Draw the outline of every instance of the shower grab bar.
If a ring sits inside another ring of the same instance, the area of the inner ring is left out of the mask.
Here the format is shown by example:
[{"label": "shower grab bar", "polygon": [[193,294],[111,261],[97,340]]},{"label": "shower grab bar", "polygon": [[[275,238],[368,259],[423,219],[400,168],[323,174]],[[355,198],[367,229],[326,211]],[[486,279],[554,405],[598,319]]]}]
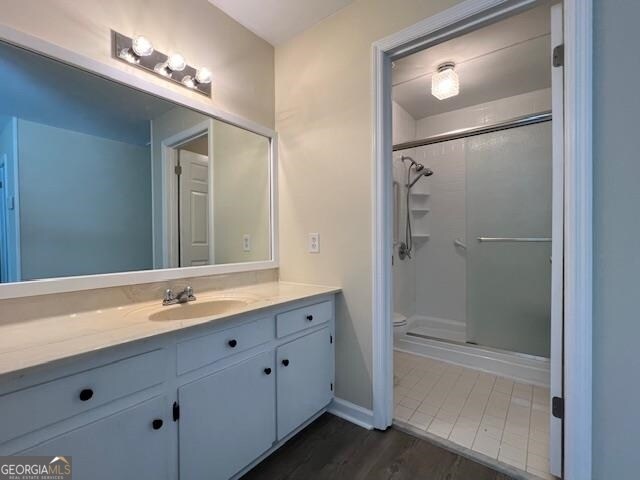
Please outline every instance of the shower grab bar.
[{"label": "shower grab bar", "polygon": [[400,230],[400,185],[398,181],[393,181],[394,207],[393,235],[393,247],[397,246],[399,242]]},{"label": "shower grab bar", "polygon": [[533,242],[535,243],[550,242],[553,240],[548,237],[477,237],[478,242],[513,242],[511,243],[520,242]]},{"label": "shower grab bar", "polygon": [[459,247],[465,250],[467,249],[467,245],[459,239],[457,237],[453,242],[455,246]]}]

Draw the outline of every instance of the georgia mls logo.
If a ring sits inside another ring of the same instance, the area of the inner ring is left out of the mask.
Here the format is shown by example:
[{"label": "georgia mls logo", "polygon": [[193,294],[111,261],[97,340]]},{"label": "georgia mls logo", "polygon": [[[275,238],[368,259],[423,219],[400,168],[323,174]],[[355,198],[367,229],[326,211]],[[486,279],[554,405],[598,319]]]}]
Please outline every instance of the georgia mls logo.
[{"label": "georgia mls logo", "polygon": [[36,456],[8,456],[6,457],[0,457],[0,480],[70,480],[72,477],[71,457],[59,456],[52,457]]}]

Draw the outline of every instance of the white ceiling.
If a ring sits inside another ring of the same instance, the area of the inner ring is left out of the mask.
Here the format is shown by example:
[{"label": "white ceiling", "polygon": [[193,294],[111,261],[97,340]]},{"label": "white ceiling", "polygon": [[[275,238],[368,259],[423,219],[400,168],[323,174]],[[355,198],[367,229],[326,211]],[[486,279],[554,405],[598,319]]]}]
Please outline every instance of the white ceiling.
[{"label": "white ceiling", "polygon": [[[393,71],[393,99],[416,119],[438,114],[507,97],[550,87],[550,26],[549,5],[539,7],[453,39],[396,61]],[[460,83],[460,95],[441,101],[430,94],[431,78],[438,65],[447,61],[455,61]]]},{"label": "white ceiling", "polygon": [[244,26],[273,45],[278,45],[307,29],[351,3],[354,0],[210,0],[208,1]]}]

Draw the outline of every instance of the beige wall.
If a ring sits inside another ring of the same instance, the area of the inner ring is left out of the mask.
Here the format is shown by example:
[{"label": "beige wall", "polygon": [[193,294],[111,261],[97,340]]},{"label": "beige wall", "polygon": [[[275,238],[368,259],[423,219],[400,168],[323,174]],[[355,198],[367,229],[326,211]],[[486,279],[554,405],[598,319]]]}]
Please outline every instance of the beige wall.
[{"label": "beige wall", "polygon": [[[213,126],[214,208],[215,264],[270,260],[270,201],[269,174],[270,144],[269,139],[256,134],[216,120]],[[242,240],[244,234],[249,234],[251,241],[251,251],[245,253]]]},{"label": "beige wall", "polygon": [[164,52],[179,51],[193,64],[207,66],[214,73],[212,105],[273,128],[274,118],[274,100],[273,47],[211,5],[207,0],[86,0],[82,1],[72,0],[0,0],[1,23],[101,61],[135,73],[198,99],[204,97],[135,69],[111,58],[110,29],[129,35],[142,34],[151,39],[157,49]]},{"label": "beige wall", "polygon": [[[276,49],[276,128],[280,137],[280,228],[281,276],[283,280],[342,285],[345,294],[337,306],[336,392],[339,397],[368,408],[372,406],[371,368],[372,362],[371,284],[372,144],[371,43],[455,4],[457,0],[358,0],[349,6]],[[321,253],[312,255],[305,251],[308,232],[320,232]]]}]

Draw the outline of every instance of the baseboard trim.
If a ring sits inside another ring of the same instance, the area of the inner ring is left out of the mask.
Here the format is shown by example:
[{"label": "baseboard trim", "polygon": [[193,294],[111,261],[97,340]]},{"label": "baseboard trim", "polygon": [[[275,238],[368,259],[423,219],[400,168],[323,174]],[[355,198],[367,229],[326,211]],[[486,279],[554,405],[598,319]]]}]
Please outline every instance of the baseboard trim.
[{"label": "baseboard trim", "polygon": [[549,388],[550,370],[549,360],[545,358],[493,350],[471,345],[467,345],[422,338],[416,339],[406,335],[395,337],[394,344],[395,350],[419,355],[490,373],[512,379],[521,382]]},{"label": "baseboard trim", "polygon": [[329,404],[328,412],[332,414],[366,429],[371,430],[373,429],[373,414],[372,410],[367,409],[342,399],[336,397],[330,405]]}]

